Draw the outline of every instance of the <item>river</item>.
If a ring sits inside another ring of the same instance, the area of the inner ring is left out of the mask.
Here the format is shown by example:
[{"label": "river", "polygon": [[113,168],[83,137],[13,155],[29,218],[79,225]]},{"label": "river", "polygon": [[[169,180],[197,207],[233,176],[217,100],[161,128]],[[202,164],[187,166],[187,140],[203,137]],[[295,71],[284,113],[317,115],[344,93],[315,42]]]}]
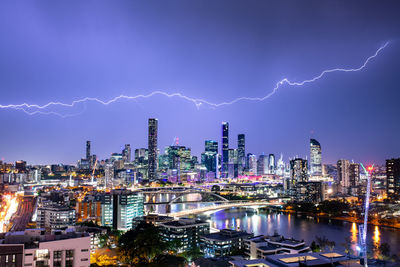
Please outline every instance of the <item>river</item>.
[{"label": "river", "polygon": [[[292,237],[296,239],[305,240],[307,244],[311,244],[316,236],[324,236],[331,241],[336,242],[335,250],[340,251],[344,251],[343,244],[347,236],[353,241],[352,248],[355,252],[358,239],[358,225],[355,223],[324,218],[314,218],[303,215],[299,215],[271,212],[258,212],[252,209],[240,208],[231,208],[233,209],[222,210],[212,213],[200,215],[210,221],[211,228],[222,229],[227,228],[252,232],[256,235],[265,234],[273,235],[275,231],[288,238]],[[377,248],[382,243],[389,243],[391,250],[391,255],[400,252],[400,229],[369,225],[368,228],[367,242],[369,246]]]}]

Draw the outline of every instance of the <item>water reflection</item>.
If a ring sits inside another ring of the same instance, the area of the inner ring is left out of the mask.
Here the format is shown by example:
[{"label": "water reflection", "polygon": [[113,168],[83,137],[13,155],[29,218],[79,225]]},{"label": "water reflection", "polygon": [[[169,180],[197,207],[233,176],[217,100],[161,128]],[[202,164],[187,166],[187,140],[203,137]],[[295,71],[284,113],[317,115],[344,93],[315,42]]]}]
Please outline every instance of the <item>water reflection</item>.
[{"label": "water reflection", "polygon": [[[289,238],[303,239],[309,244],[315,240],[315,236],[324,236],[337,244],[335,250],[344,252],[343,244],[346,238],[351,240],[351,248],[355,253],[358,242],[358,227],[357,223],[352,223],[321,218],[318,220],[311,219],[301,216],[294,216],[293,214],[273,213],[263,213],[255,214],[250,211],[243,208],[234,208],[232,209],[219,211],[211,215],[212,225],[219,229],[228,228],[226,224],[232,221],[233,227],[238,226],[242,230],[252,232],[256,235],[263,234],[272,234],[276,231],[281,234]],[[368,226],[368,230],[367,243],[375,248],[379,247],[381,243],[385,242],[390,244],[392,252],[400,251],[400,231],[396,229],[374,226]]]}]

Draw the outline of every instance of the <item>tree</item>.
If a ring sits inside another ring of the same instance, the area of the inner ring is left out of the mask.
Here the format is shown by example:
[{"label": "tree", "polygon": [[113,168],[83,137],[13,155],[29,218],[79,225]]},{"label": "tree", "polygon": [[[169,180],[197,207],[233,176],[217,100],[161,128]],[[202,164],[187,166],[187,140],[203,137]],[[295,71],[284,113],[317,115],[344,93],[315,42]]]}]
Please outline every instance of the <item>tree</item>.
[{"label": "tree", "polygon": [[310,246],[311,250],[314,252],[320,252],[321,250],[320,246],[315,243],[317,242],[313,241],[312,242]]},{"label": "tree", "polygon": [[196,260],[196,259],[201,257],[205,255],[201,252],[199,247],[194,247],[183,253],[183,256],[190,262]]},{"label": "tree", "polygon": [[183,267],[187,265],[187,262],[185,258],[183,257],[177,256],[175,255],[161,254],[156,257],[155,257],[153,261],[149,266],[154,266],[154,267],[158,266],[173,267]]},{"label": "tree", "polygon": [[324,251],[327,246],[330,247],[332,246],[332,242],[333,242],[333,246],[334,248],[335,244],[334,242],[329,240],[324,236],[321,237],[317,236],[316,237],[315,236],[316,240],[316,241],[319,246],[320,246],[322,252],[323,251]]},{"label": "tree", "polygon": [[149,264],[153,261],[155,257],[163,253],[167,249],[167,245],[161,240],[158,228],[151,224],[141,223],[133,230],[128,231],[120,237],[119,242],[119,247],[120,257],[122,261],[128,264],[132,265],[136,265]]},{"label": "tree", "polygon": [[345,251],[346,254],[349,255],[353,253],[353,252],[352,248],[351,248],[354,243],[351,239],[350,237],[346,237],[344,241],[341,245],[344,247]]},{"label": "tree", "polygon": [[387,243],[381,243],[378,248],[379,258],[383,260],[388,260],[390,259],[390,255],[391,249],[389,244]]}]

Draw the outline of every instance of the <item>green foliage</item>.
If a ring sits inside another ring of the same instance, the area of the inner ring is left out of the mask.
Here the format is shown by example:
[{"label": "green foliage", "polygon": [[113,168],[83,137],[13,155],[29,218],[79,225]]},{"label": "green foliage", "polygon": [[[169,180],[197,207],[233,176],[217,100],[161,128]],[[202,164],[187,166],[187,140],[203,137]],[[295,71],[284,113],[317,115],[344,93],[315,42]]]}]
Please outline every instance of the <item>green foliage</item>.
[{"label": "green foliage", "polygon": [[161,254],[154,258],[153,262],[146,266],[152,266],[156,267],[156,266],[175,267],[183,267],[187,265],[187,262],[185,258],[180,256],[165,254]]},{"label": "green foliage", "polygon": [[317,245],[315,241],[313,241],[310,246],[311,250],[314,252],[321,252],[321,249],[319,245]]},{"label": "green foliage", "polygon": [[192,261],[196,260],[196,259],[201,257],[205,255],[200,251],[201,250],[197,247],[193,248],[191,248],[191,249],[183,253],[182,256],[187,259],[187,261],[191,262]]},{"label": "green foliage", "polygon": [[345,251],[345,253],[349,255],[352,254],[353,254],[352,246],[354,243],[351,239],[350,237],[346,237],[344,241],[341,245],[344,247]]},{"label": "green foliage", "polygon": [[321,251],[325,251],[327,247],[328,247],[330,251],[334,251],[333,250],[335,246],[337,244],[333,241],[328,240],[325,236],[319,237],[320,236],[316,236],[316,242],[319,246]]},{"label": "green foliage", "polygon": [[141,223],[133,230],[131,230],[122,235],[119,239],[119,245],[120,259],[124,262],[130,265],[143,265],[150,264],[156,257],[164,252],[167,248],[167,244],[162,241],[160,237],[159,230],[152,224]]},{"label": "green foliage", "polygon": [[320,203],[318,207],[321,212],[326,213],[332,215],[340,215],[345,211],[349,210],[349,208],[350,208],[348,203],[344,201],[334,200],[330,200],[332,201],[324,201]]}]

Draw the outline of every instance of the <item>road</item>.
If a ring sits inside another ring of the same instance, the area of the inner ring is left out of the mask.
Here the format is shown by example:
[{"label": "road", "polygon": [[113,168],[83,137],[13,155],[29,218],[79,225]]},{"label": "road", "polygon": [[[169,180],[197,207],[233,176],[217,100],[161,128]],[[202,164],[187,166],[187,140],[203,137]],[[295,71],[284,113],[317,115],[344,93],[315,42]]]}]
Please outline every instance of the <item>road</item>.
[{"label": "road", "polygon": [[20,196],[18,199],[19,204],[17,210],[14,214],[10,220],[12,224],[11,229],[13,231],[21,231],[25,230],[27,225],[30,221],[34,212],[35,198],[31,196],[23,196],[25,197]]}]

